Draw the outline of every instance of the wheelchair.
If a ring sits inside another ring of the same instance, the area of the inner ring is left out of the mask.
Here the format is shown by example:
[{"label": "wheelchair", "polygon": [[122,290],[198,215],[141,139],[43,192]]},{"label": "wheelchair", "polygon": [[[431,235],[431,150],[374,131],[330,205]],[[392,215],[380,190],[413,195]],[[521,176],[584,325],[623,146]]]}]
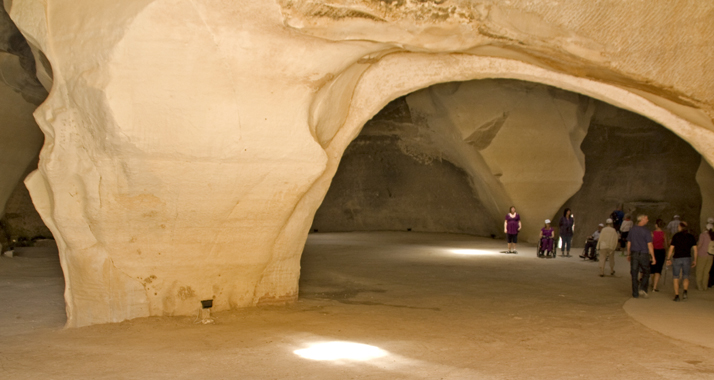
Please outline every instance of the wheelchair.
[{"label": "wheelchair", "polygon": [[597,241],[592,238],[593,237],[588,237],[586,241],[585,246],[582,253],[579,257],[585,260],[598,261]]},{"label": "wheelchair", "polygon": [[553,237],[545,236],[538,241],[537,252],[537,257],[542,258],[556,258],[556,248]]}]

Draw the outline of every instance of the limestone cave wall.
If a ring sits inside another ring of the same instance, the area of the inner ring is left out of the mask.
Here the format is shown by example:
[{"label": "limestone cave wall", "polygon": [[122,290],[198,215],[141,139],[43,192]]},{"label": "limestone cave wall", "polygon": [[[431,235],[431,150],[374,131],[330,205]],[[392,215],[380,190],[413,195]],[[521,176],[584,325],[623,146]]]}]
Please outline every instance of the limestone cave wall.
[{"label": "limestone cave wall", "polygon": [[406,99],[402,97],[392,102],[366,124],[359,136],[348,147],[329,191],[313,222],[313,231],[360,231],[369,230],[392,231],[419,231],[465,233],[483,236],[500,235],[499,230],[471,184],[474,179],[448,158],[449,154],[441,149],[437,141],[440,137],[424,123],[414,123]]},{"label": "limestone cave wall", "polygon": [[37,158],[43,142],[43,135],[33,117],[33,113],[37,107],[46,97],[47,93],[35,76],[36,67],[34,57],[30,47],[3,7],[0,7],[0,219],[3,214],[6,202],[18,185],[27,174],[37,166]]},{"label": "limestone cave wall", "polygon": [[[598,223],[603,223],[618,205],[623,204],[623,211],[632,215],[634,220],[639,213],[648,214],[651,228],[658,217],[668,223],[676,213],[688,222],[695,232],[699,233],[702,192],[697,181],[697,173],[700,167],[701,156],[692,146],[664,127],[642,116],[598,101],[589,131],[581,146],[585,156],[586,169],[582,187],[564,206],[572,209],[576,220],[576,228],[573,245],[577,247],[583,246],[586,238],[596,230]],[[554,218],[558,220],[562,210]]]},{"label": "limestone cave wall", "polygon": [[[599,101],[542,85],[510,80],[483,80],[463,83],[440,84],[393,101],[365,125],[361,133],[347,148],[327,194],[313,221],[313,231],[405,230],[466,233],[481,236],[503,236],[501,225],[505,207],[495,213],[489,211],[487,201],[499,198],[516,205],[524,220],[523,237],[533,236],[547,217],[557,222],[564,207],[570,207],[576,216],[575,246],[582,246],[585,239],[620,203],[629,214],[649,213],[652,224],[658,217],[668,222],[677,213],[698,231],[703,192],[707,191],[707,168],[700,168],[701,156],[685,141],[662,126],[642,116]],[[487,181],[496,181],[498,186],[490,188],[485,196],[480,196],[477,187]],[[488,170],[473,170],[480,157],[485,161]]]},{"label": "limestone cave wall", "polygon": [[593,109],[593,100],[585,96],[540,84],[511,80],[490,79],[475,81],[438,84],[394,101],[368,123],[346,151],[324,201],[314,219],[313,228],[322,231],[377,230],[415,230],[467,233],[482,236],[503,236],[503,219],[511,205],[515,205],[523,220],[522,240],[534,240],[543,219],[549,217],[581,187],[585,160],[579,146],[587,131]]}]

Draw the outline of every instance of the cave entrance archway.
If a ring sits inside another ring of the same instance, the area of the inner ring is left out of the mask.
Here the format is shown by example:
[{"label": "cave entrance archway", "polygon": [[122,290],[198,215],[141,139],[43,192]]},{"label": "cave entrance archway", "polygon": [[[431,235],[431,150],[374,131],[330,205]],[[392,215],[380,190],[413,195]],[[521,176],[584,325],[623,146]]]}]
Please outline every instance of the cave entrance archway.
[{"label": "cave entrance archway", "polygon": [[[696,231],[701,198],[696,178],[702,157],[687,143],[662,126],[642,116],[580,94],[537,83],[502,79],[488,79],[437,84],[394,100],[370,120],[346,149],[330,188],[313,221],[313,232],[380,231],[412,231],[462,233],[485,237],[503,236],[503,217],[509,205],[516,205],[523,219],[522,240],[534,242],[545,218],[554,219],[555,226],[565,204],[578,213],[577,246],[581,246],[586,239],[617,205],[624,204],[626,212],[646,212],[654,221],[657,217],[667,221],[675,214],[684,215]],[[503,206],[487,210],[489,201]]]},{"label": "cave entrance archway", "polygon": [[[638,114],[656,122],[672,131],[697,150],[710,165],[714,162],[714,154],[708,147],[714,146],[714,132],[705,128],[711,122],[698,110],[637,89],[622,87],[593,80],[553,71],[517,60],[460,54],[394,53],[381,58],[372,64],[355,64],[322,90],[311,110],[311,128],[316,139],[325,149],[328,159],[326,170],[301,201],[297,208],[312,216],[322,202],[347,146],[358,135],[364,124],[394,99],[434,84],[457,81],[461,82],[477,79],[514,79],[543,84],[581,94]],[[292,223],[305,220],[295,214]],[[551,216],[557,212],[558,206],[551,209]],[[501,205],[501,209],[509,207]]]}]

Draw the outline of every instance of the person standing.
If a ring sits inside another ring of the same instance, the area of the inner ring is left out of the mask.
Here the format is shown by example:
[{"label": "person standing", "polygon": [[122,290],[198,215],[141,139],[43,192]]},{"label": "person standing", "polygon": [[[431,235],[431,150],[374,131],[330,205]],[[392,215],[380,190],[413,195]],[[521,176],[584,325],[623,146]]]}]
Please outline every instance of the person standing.
[{"label": "person standing", "polygon": [[650,266],[650,272],[652,275],[652,289],[654,292],[658,292],[658,283],[661,277],[662,269],[665,263],[667,240],[663,229],[664,223],[661,219],[657,219],[655,223],[655,231],[652,232],[654,254],[656,263]]},{"label": "person standing", "polygon": [[[630,230],[627,239],[627,259],[630,263],[632,280],[632,295],[634,299],[641,296],[647,299],[648,295],[647,291],[648,287],[650,265],[656,263],[653,248],[651,232],[645,227],[649,220],[647,215],[639,215],[637,218],[637,225]],[[639,279],[640,272],[643,276]]]},{"label": "person standing", "polygon": [[620,231],[621,239],[621,248],[625,249],[627,244],[629,231],[630,231],[634,224],[629,214],[626,214],[623,221],[621,224],[619,231]]},{"label": "person standing", "polygon": [[700,235],[697,247],[697,253],[698,253],[696,269],[696,284],[698,290],[703,291],[708,289],[709,275],[714,259],[714,251],[709,252],[709,247],[711,242],[714,241],[714,223],[708,223],[706,226],[706,230]]},{"label": "person standing", "polygon": [[570,252],[573,234],[574,232],[574,217],[573,217],[570,209],[567,207],[564,211],[563,217],[561,217],[559,224],[559,228],[561,243],[561,256],[565,256],[570,257]]},{"label": "person standing", "polygon": [[508,253],[517,253],[516,248],[517,236],[522,227],[521,223],[520,216],[516,211],[516,207],[511,206],[508,213],[505,218],[504,227],[504,231],[507,235],[508,249]]},{"label": "person standing", "polygon": [[610,275],[615,275],[614,265],[615,267],[614,258],[614,252],[618,245],[618,235],[613,225],[613,219],[606,219],[606,226],[601,230],[596,249],[600,251],[600,277],[604,277],[604,272],[605,262],[609,259],[611,272]]},{"label": "person standing", "polygon": [[670,238],[674,235],[679,231],[679,224],[681,223],[679,215],[674,215],[673,220],[669,222],[666,228],[666,232],[668,233]]},{"label": "person standing", "polygon": [[623,207],[620,203],[615,210],[611,213],[610,218],[613,222],[613,227],[616,231],[616,232],[620,230],[621,225],[625,215],[623,211]]},{"label": "person standing", "polygon": [[683,293],[681,299],[686,300],[688,296],[689,277],[690,269],[696,266],[696,260],[697,256],[696,249],[697,242],[695,237],[688,232],[688,227],[686,222],[680,222],[677,233],[672,238],[667,258],[667,265],[672,265],[673,275],[673,285],[675,294],[674,301],[680,301],[679,290],[679,282],[680,272],[682,277]]}]

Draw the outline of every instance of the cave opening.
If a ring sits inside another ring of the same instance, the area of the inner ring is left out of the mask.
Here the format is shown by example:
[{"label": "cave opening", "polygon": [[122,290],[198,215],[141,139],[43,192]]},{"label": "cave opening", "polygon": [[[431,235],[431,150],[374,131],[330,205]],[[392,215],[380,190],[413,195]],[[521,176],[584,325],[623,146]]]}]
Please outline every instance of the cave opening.
[{"label": "cave opening", "polygon": [[648,213],[652,223],[659,218],[668,221],[676,214],[689,221],[694,231],[699,231],[702,196],[700,188],[709,167],[696,150],[668,129],[645,117],[584,95],[537,83],[505,79],[490,79],[438,84],[395,99],[371,119],[346,149],[329,189],[313,221],[311,232],[382,231],[410,231],[460,233],[483,237],[503,237],[503,218],[510,205],[515,205],[523,220],[522,238],[533,243],[545,219],[558,220],[564,208],[569,207],[577,216],[576,242],[584,241],[620,204],[628,214]]},{"label": "cave opening", "polygon": [[[395,99],[374,116],[345,150],[331,185],[313,221],[301,261],[300,298],[307,302],[335,302],[353,307],[372,306],[374,313],[390,313],[384,309],[413,310],[413,315],[445,312],[459,321],[477,305],[481,317],[506,306],[508,316],[517,316],[525,308],[540,316],[560,319],[575,302],[600,314],[612,308],[597,297],[628,296],[629,266],[624,256],[616,255],[616,272],[607,283],[599,282],[597,264],[576,258],[586,240],[619,204],[627,214],[648,213],[651,223],[660,218],[667,222],[677,213],[698,233],[703,200],[709,165],[691,145],[665,127],[641,115],[590,97],[542,84],[510,79],[488,79],[435,85]],[[566,206],[577,214],[573,259],[538,260],[533,244],[545,218],[557,221]],[[503,218],[512,203],[524,218],[518,256],[500,254],[506,247],[503,230]],[[422,316],[408,323],[417,324],[423,320],[443,322],[442,317]]]}]

